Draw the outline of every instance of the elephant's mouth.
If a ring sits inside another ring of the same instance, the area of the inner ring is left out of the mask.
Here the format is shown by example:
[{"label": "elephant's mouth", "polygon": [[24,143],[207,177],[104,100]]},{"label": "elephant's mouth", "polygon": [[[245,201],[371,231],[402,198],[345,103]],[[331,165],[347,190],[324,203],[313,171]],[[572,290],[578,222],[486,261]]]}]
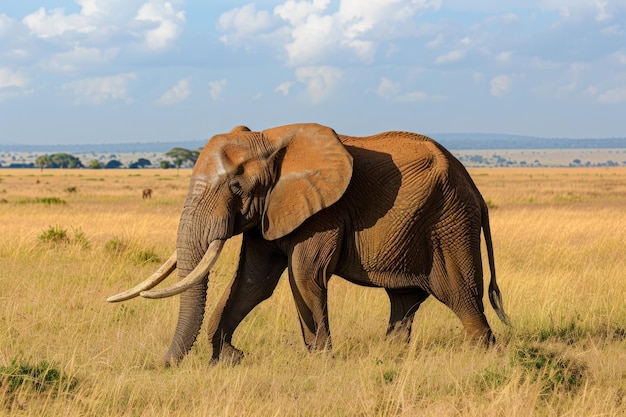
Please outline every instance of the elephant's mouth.
[{"label": "elephant's mouth", "polygon": [[211,242],[206,252],[198,264],[185,278],[170,286],[162,289],[152,290],[152,289],[170,275],[172,271],[176,268],[177,258],[176,250],[170,257],[156,272],[143,282],[128,290],[107,298],[107,302],[117,302],[127,300],[135,297],[139,295],[145,298],[155,299],[169,297],[181,293],[206,278],[219,256],[226,240],[216,240]]}]

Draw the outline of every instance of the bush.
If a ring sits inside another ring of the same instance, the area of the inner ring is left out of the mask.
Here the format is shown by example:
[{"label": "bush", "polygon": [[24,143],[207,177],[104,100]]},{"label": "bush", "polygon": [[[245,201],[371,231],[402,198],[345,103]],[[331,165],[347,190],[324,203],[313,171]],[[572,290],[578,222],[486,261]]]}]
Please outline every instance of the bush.
[{"label": "bush", "polygon": [[73,243],[85,249],[90,246],[89,242],[84,233],[79,229],[73,229],[73,240],[70,236],[66,229],[62,228],[61,226],[55,225],[56,226],[51,226],[45,231],[40,234],[38,238],[40,242],[48,244],[68,244]]},{"label": "bush", "polygon": [[70,390],[74,388],[77,382],[74,378],[70,378],[64,375],[45,360],[33,365],[24,361],[20,361],[13,359],[10,366],[0,366],[0,386],[6,389],[7,393],[12,394],[17,391],[20,387],[28,387],[37,392],[44,392],[53,388],[64,390]]},{"label": "bush", "polygon": [[67,233],[67,231],[59,226],[49,226],[49,228],[41,234],[40,234],[38,238],[40,242],[44,243],[61,244],[65,244],[70,243],[70,239]]},{"label": "bush", "polygon": [[546,394],[559,390],[568,391],[575,391],[581,386],[586,368],[584,364],[557,354],[541,347],[525,345],[520,347],[515,350],[511,359],[512,365],[521,366],[524,371],[525,377],[532,382],[541,382],[542,392]]},{"label": "bush", "polygon": [[127,249],[127,244],[122,241],[122,240],[118,238],[114,238],[106,242],[104,247],[107,252],[115,256],[119,256],[123,254]]},{"label": "bush", "polygon": [[39,198],[39,197],[34,199],[27,199],[19,201],[20,204],[25,204],[34,203],[38,204],[57,205],[62,205],[66,204],[66,201],[56,197],[47,197]]},{"label": "bush", "polygon": [[134,264],[139,265],[147,263],[156,263],[161,262],[160,257],[151,249],[147,249],[149,250],[133,247],[121,239],[116,237],[105,243],[105,250],[109,253],[114,256],[124,257],[132,261]]},{"label": "bush", "polygon": [[152,250],[138,250],[133,257],[133,259],[136,264],[153,263],[159,263],[161,260],[159,256]]}]

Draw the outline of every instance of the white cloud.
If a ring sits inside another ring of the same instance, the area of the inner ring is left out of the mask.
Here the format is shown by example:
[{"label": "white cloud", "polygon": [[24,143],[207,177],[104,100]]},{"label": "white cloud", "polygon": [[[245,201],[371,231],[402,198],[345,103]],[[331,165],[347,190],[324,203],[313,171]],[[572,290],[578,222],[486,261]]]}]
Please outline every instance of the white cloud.
[{"label": "white cloud", "polygon": [[283,94],[283,96],[287,96],[288,95],[291,88],[292,86],[293,88],[294,83],[290,81],[287,81],[282,83],[273,91],[275,92],[279,92]]},{"label": "white cloud", "polygon": [[402,103],[405,103],[421,101],[439,101],[444,99],[444,97],[439,95],[431,95],[422,91],[411,91],[403,93],[401,91],[401,87],[400,83],[391,80],[383,76],[379,85],[376,90],[376,94],[377,94],[384,99]]},{"label": "white cloud", "polygon": [[52,70],[62,72],[75,72],[86,66],[106,63],[111,61],[117,56],[119,49],[117,48],[111,48],[104,50],[98,48],[88,47],[74,46],[72,50],[54,55],[45,66]]},{"label": "white cloud", "polygon": [[502,52],[496,56],[496,61],[502,62],[506,62],[510,61],[511,57],[512,57],[513,53],[512,51],[505,51],[503,52]]},{"label": "white cloud", "polygon": [[313,104],[319,104],[328,98],[334,91],[339,81],[342,77],[342,72],[336,68],[328,66],[307,66],[307,67],[296,68],[296,79],[300,82],[306,84],[307,93],[310,100]]},{"label": "white cloud", "polygon": [[610,10],[614,7],[623,7],[620,1],[612,1],[610,5],[608,0],[542,0],[539,5],[546,10],[556,10],[563,19],[569,19],[587,15],[592,16],[596,21],[601,22],[608,21],[614,17]]},{"label": "white cloud", "polygon": [[491,80],[490,85],[490,91],[492,95],[496,97],[500,97],[508,93],[512,86],[512,80],[510,76],[506,75],[498,75]]},{"label": "white cloud", "polygon": [[442,34],[438,34],[435,38],[430,41],[426,43],[426,46],[431,49],[434,49],[440,47],[444,42],[445,38]]},{"label": "white cloud", "polygon": [[130,102],[131,100],[128,94],[129,83],[137,78],[135,73],[127,73],[114,76],[98,77],[87,78],[67,83],[62,86],[63,90],[73,93],[77,104],[87,104],[98,105],[110,101],[120,101]]},{"label": "white cloud", "polygon": [[434,98],[437,99],[441,99],[441,97],[432,97],[427,93],[420,91],[411,91],[413,92],[408,92],[400,95],[395,98],[395,101],[400,102],[409,102],[426,101],[430,100]]},{"label": "white cloud", "polygon": [[34,35],[42,39],[50,38],[62,35],[66,32],[71,32],[88,33],[93,31],[97,28],[90,23],[88,19],[83,14],[77,14],[65,15],[64,10],[59,8],[48,11],[42,6],[37,11],[24,17],[22,22],[30,31]]},{"label": "white cloud", "polygon": [[626,102],[626,86],[622,87],[618,87],[613,89],[610,89],[601,94],[597,95],[597,99],[598,103],[613,104]]},{"label": "white cloud", "polygon": [[389,100],[397,96],[400,90],[400,84],[389,79],[383,76],[379,85],[376,90],[376,94],[380,96],[381,98]]},{"label": "white cloud", "polygon": [[171,2],[159,0],[152,0],[142,5],[136,15],[135,20],[155,23],[158,27],[145,31],[144,38],[147,46],[152,49],[161,49],[168,46],[181,34],[183,25],[185,21],[185,13],[182,11],[176,11]]},{"label": "white cloud", "polygon": [[438,56],[435,61],[436,64],[444,64],[458,61],[464,58],[466,51],[464,50],[453,50],[451,51],[450,51],[446,54]]},{"label": "white cloud", "polygon": [[272,23],[272,18],[269,12],[263,10],[258,11],[252,2],[242,7],[233,9],[222,14],[218,20],[218,27],[220,30],[234,32],[230,35],[223,35],[220,39],[224,44],[229,45],[233,44],[237,45],[241,40],[251,36],[271,27]]},{"label": "white cloud", "polygon": [[182,28],[185,23],[185,15],[183,11],[177,10],[176,6],[182,0],[73,0],[82,7],[78,13],[68,13],[62,8],[47,9],[43,7],[23,18],[22,22],[33,36],[42,39],[62,38],[72,47],[79,46],[86,47],[93,46],[93,42],[101,44],[114,39],[129,38],[140,38],[149,49],[162,49],[171,45],[182,33]]},{"label": "white cloud", "polygon": [[259,10],[252,4],[231,10],[221,15],[218,27],[227,33],[220,38],[226,45],[250,44],[261,42],[277,42],[277,46],[284,49],[286,53],[286,61],[293,66],[319,65],[331,57],[340,56],[346,59],[355,59],[362,62],[372,62],[380,43],[408,35],[414,24],[412,18],[420,12],[429,9],[437,10],[441,4],[441,0],[370,0],[366,2],[359,0],[341,0],[337,9],[331,8],[330,0],[317,0],[307,1],[289,0],[276,6],[272,16],[268,11]]},{"label": "white cloud", "polygon": [[611,55],[615,60],[621,64],[626,65],[626,52],[622,51],[617,51]]},{"label": "white cloud", "polygon": [[187,79],[182,79],[175,85],[161,96],[156,102],[158,105],[165,106],[169,106],[177,104],[183,101],[188,98],[191,93],[190,82],[190,78],[185,78]]},{"label": "white cloud", "polygon": [[608,5],[608,0],[595,0],[595,4],[597,13],[595,17],[595,20],[599,22],[606,21],[612,19],[612,14],[606,10],[606,6]]},{"label": "white cloud", "polygon": [[290,0],[278,6],[274,9],[274,13],[294,26],[304,24],[310,15],[321,13],[326,10],[330,3],[330,0],[297,1],[293,0]]},{"label": "white cloud", "polygon": [[8,16],[4,14],[0,14],[0,37],[2,37],[10,33],[14,25],[14,20],[12,19]]},{"label": "white cloud", "polygon": [[8,68],[4,67],[0,67],[0,89],[9,88],[22,88],[27,87],[30,83],[29,79],[25,76]]},{"label": "white cloud", "polygon": [[211,81],[209,82],[210,90],[210,95],[213,100],[217,100],[221,97],[224,90],[227,84],[227,80],[226,79],[222,79],[220,80],[215,81]]}]

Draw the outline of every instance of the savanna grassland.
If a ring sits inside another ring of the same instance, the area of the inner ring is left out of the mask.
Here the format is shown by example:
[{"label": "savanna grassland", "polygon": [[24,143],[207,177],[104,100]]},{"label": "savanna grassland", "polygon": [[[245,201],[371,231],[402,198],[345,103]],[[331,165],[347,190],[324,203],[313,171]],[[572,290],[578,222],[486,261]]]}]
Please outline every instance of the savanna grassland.
[{"label": "savanna grassland", "polygon": [[[302,343],[296,312],[286,280],[282,280],[273,296],[255,309],[235,332],[234,343],[247,354],[240,366],[209,366],[210,347],[203,332],[188,357],[177,367],[165,370],[159,363],[171,340],[177,314],[177,297],[163,300],[134,299],[116,305],[105,302],[106,297],[139,283],[173,252],[178,219],[188,185],[190,170],[0,170],[0,415],[165,416],[401,416],[428,415],[457,416],[626,416],[626,168],[485,168],[470,171],[489,204],[499,282],[506,309],[514,324],[510,329],[498,321],[487,301],[486,312],[500,346],[489,350],[465,343],[460,321],[436,300],[429,299],[416,315],[412,341],[408,346],[384,339],[389,306],[383,290],[358,287],[337,278],[330,281],[329,311],[334,353],[308,355]],[[232,239],[212,272],[206,315],[210,314],[235,271],[239,240]],[[141,189],[153,188],[153,198],[142,200]]]}]

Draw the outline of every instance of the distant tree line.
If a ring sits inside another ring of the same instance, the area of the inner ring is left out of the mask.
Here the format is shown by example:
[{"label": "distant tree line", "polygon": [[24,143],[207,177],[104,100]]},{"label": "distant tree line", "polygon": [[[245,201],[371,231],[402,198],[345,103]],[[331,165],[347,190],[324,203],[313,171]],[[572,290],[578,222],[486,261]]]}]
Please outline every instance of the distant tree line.
[{"label": "distant tree line", "polygon": [[[42,170],[45,168],[85,168],[85,166],[79,158],[67,153],[56,153],[49,155],[47,154],[38,156],[34,163],[22,163],[18,164],[14,163],[8,166],[11,168],[32,168],[37,167]],[[159,167],[165,169],[174,168],[178,169],[186,166],[193,167],[202,149],[192,150],[176,147],[165,153],[165,156],[170,160],[160,160]],[[121,168],[125,165],[116,159],[112,159],[105,164],[95,158],[89,162],[87,168],[96,169],[114,169]],[[133,169],[144,168],[152,166],[151,160],[140,158],[138,160],[130,163],[127,168]]]},{"label": "distant tree line", "polygon": [[43,170],[43,168],[82,168],[84,167],[81,160],[72,155],[65,153],[58,153],[50,155],[42,155],[37,158],[35,162],[36,166]]}]

